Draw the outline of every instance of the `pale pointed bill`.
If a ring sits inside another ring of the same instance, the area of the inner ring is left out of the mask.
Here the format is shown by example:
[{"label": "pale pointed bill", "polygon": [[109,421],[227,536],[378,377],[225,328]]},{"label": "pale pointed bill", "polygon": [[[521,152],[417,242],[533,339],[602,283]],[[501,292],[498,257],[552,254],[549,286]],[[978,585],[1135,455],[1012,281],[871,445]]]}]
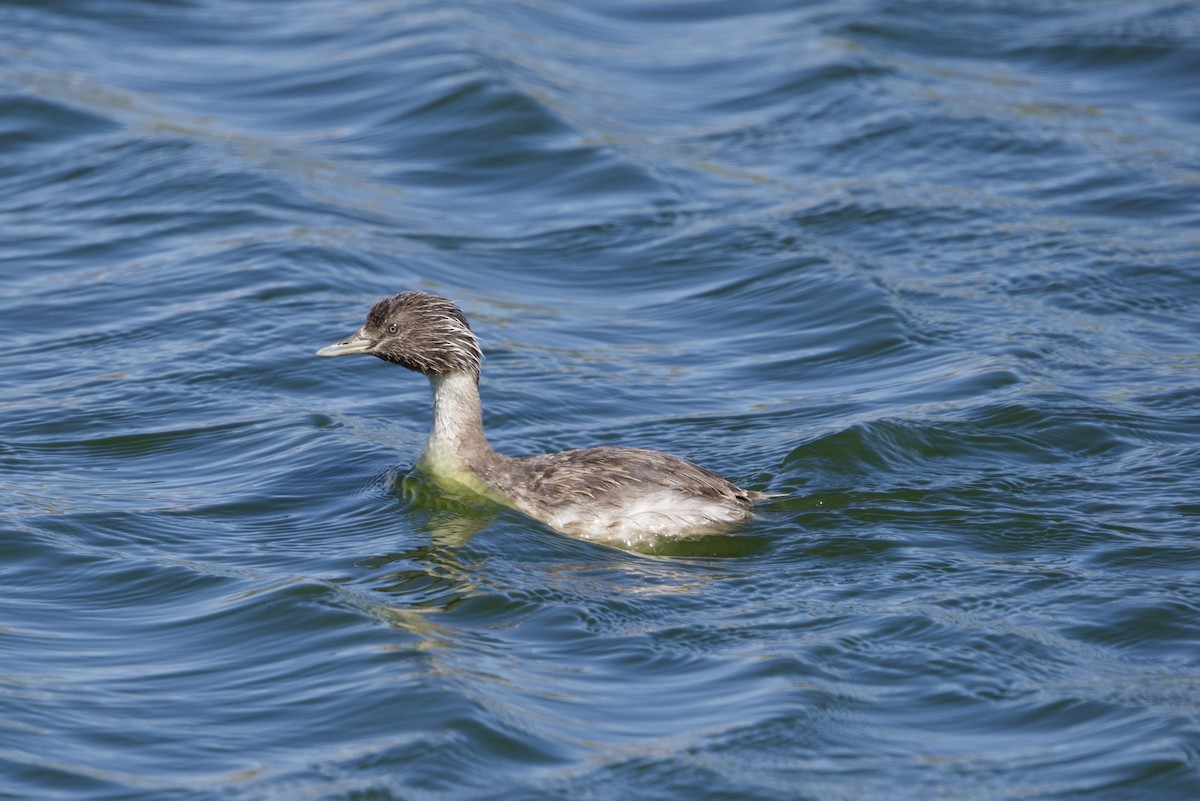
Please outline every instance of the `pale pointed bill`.
[{"label": "pale pointed bill", "polygon": [[316,352],[316,356],[329,357],[368,353],[376,343],[360,331],[350,337],[320,349]]}]

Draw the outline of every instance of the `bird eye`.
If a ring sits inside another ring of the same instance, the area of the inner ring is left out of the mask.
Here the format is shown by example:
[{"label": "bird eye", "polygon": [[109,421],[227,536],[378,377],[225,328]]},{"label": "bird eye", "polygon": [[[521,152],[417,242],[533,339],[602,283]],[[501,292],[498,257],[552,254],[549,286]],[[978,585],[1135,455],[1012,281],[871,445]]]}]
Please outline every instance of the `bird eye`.
[{"label": "bird eye", "polygon": [[398,326],[393,323],[388,328],[388,332],[391,334],[395,334],[398,330]]}]

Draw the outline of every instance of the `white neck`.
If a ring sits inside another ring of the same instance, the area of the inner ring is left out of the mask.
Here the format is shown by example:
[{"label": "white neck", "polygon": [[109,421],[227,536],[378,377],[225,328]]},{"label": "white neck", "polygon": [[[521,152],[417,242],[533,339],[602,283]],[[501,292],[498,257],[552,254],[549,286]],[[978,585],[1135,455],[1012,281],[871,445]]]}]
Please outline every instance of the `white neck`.
[{"label": "white neck", "polygon": [[469,373],[457,372],[449,374],[429,376],[433,398],[433,422],[423,458],[428,468],[434,473],[452,474],[466,469],[477,473],[494,455],[483,433],[481,403],[476,378]]}]

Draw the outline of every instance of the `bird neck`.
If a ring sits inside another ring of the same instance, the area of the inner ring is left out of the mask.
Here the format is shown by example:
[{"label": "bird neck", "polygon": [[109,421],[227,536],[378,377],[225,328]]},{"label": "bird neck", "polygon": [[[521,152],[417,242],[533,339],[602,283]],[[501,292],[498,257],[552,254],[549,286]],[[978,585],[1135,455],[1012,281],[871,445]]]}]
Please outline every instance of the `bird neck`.
[{"label": "bird neck", "polygon": [[433,474],[451,477],[466,471],[479,475],[497,457],[487,441],[483,429],[481,404],[476,375],[466,372],[454,372],[449,374],[429,376],[433,399],[433,421],[428,441],[421,460],[424,468]]}]

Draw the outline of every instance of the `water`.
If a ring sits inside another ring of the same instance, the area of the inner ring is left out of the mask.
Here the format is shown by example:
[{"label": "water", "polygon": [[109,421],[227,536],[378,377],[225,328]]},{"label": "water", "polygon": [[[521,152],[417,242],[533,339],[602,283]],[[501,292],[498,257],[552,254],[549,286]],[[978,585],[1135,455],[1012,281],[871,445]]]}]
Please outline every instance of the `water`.
[{"label": "water", "polygon": [[[518,2],[113,2],[5,2],[0,14],[0,797],[19,799],[1196,799],[1200,790],[1200,14],[1189,2]],[[560,536],[512,512],[445,500],[409,472],[428,427],[428,391],[422,378],[372,359],[318,360],[312,352],[357,326],[372,300],[414,286],[455,297],[485,342],[485,416],[494,446],[510,455],[613,442],[670,450],[778,497],[740,532],[633,553]]]}]

